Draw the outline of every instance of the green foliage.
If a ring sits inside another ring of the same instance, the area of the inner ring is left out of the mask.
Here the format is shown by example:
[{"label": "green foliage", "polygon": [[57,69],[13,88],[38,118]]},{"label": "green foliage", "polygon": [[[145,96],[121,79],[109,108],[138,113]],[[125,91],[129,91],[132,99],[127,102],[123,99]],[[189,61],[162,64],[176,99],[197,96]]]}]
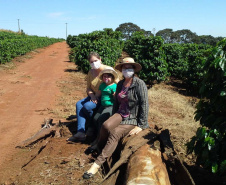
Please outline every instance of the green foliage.
[{"label": "green foliage", "polygon": [[1,31],[0,34],[0,64],[2,64],[10,61],[17,56],[23,55],[30,51],[34,50],[35,49],[47,46],[56,42],[62,41],[64,39],[59,39],[44,37],[33,36],[23,35],[17,34],[19,33],[7,32]]},{"label": "green foliage", "polygon": [[187,69],[183,75],[183,76],[182,80],[186,83],[187,87],[187,89],[190,93],[194,95],[198,95],[199,89],[205,73],[204,66],[207,59],[211,52],[212,47],[210,45],[192,44],[184,44],[183,47],[183,57],[186,61],[187,65]]},{"label": "green foliage", "polygon": [[166,56],[166,60],[168,65],[168,70],[171,76],[175,77],[182,80],[185,85],[186,83],[187,90],[190,94],[197,95],[198,95],[199,88],[203,79],[203,76],[205,72],[204,67],[206,59],[207,59],[211,52],[212,46],[208,45],[200,44],[180,44],[174,43],[176,44],[164,44],[163,48]]},{"label": "green foliage", "polygon": [[176,43],[174,44],[165,44],[163,45],[163,49],[165,53],[166,57],[166,61],[168,65],[168,71],[171,77],[172,76],[180,79],[184,79],[185,74],[188,70],[188,63],[186,59],[183,54],[184,54],[183,50],[183,46],[180,44],[176,44]]},{"label": "green foliage", "polygon": [[161,37],[145,36],[143,32],[135,32],[131,37],[130,39],[125,42],[125,46],[124,49],[130,56],[134,58],[134,60],[140,64],[141,64],[142,68],[141,72],[139,73],[139,77],[144,80],[147,84],[153,84],[154,82],[155,81],[160,82],[166,80],[166,78],[168,74],[167,69],[167,65],[162,47],[163,45],[163,41]]},{"label": "green foliage", "polygon": [[98,53],[101,57],[103,64],[108,65],[113,67],[118,58],[121,56],[123,45],[123,41],[119,41],[121,40],[121,32],[114,31],[111,29],[105,29],[102,31],[95,31],[91,33],[87,34],[81,34],[77,36],[68,36],[67,41],[67,42],[71,48],[70,55],[69,57],[71,61],[75,62],[79,69],[86,73],[88,73],[88,72],[90,68],[89,62],[87,59],[87,57],[91,51],[94,51]]},{"label": "green foliage", "polygon": [[226,55],[226,40],[224,39],[223,41],[219,42],[217,47],[212,50],[212,53],[206,62],[204,68],[206,72],[201,86],[200,91],[202,98],[198,104],[197,109],[195,115],[195,119],[200,121],[201,127],[198,129],[196,134],[191,140],[188,144],[188,152],[190,153],[194,151],[197,156],[197,162],[205,167],[214,173],[218,173],[222,175],[226,173]]}]

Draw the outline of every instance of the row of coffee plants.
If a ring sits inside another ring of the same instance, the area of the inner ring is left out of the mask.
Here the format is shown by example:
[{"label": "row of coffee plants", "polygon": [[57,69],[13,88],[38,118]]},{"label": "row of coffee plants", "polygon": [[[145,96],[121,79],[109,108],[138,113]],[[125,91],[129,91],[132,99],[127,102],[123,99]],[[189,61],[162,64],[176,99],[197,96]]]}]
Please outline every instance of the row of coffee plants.
[{"label": "row of coffee plants", "polygon": [[186,84],[188,92],[194,94],[192,95],[197,95],[203,78],[204,72],[205,72],[203,68],[204,68],[205,62],[210,54],[213,46],[201,44],[164,44],[163,49],[166,56],[166,60],[168,65],[168,71],[170,74],[170,76],[177,77],[175,78],[180,79]]},{"label": "row of coffee plants", "polygon": [[51,38],[45,37],[31,36],[25,35],[21,35],[17,33],[8,32],[2,31],[0,31],[0,64],[3,64],[10,61],[17,56],[23,55],[35,49],[45,47],[54,43],[59,42],[64,40],[62,39]]},{"label": "row of coffee plants", "polygon": [[218,43],[218,46],[214,48],[203,69],[206,73],[204,76],[201,86],[200,91],[202,97],[200,101],[197,106],[197,109],[195,119],[200,122],[201,126],[197,131],[196,135],[192,139],[188,144],[188,152],[192,152],[194,151],[197,156],[197,162],[213,172],[213,173],[217,173],[222,175],[226,175],[226,38]]},{"label": "row of coffee plants", "polygon": [[145,36],[142,32],[135,32],[130,39],[125,42],[124,50],[132,57],[141,64],[143,68],[139,75],[147,84],[152,84],[156,81],[158,82],[166,80],[168,77],[172,76],[182,80],[187,86],[187,90],[197,96],[204,72],[203,69],[205,62],[207,58],[210,54],[212,46],[208,45],[188,44],[164,44],[161,37],[150,37]]},{"label": "row of coffee plants", "polygon": [[86,73],[89,71],[90,67],[89,63],[87,59],[88,54],[92,51],[99,53],[102,59],[103,64],[111,66],[114,66],[116,61],[121,55],[123,48],[123,41],[120,40],[122,36],[121,32],[114,31],[111,29],[105,29],[102,31],[95,31],[91,33],[87,34],[81,34],[77,36],[73,36],[69,35],[67,39],[67,42],[71,48],[70,55],[69,57],[71,61],[75,62],[79,69]]}]

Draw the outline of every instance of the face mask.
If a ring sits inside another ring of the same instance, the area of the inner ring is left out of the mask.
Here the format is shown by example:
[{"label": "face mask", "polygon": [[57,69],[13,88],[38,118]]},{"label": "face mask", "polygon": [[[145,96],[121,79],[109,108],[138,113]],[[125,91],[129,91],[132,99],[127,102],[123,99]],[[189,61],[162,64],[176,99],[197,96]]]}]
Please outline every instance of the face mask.
[{"label": "face mask", "polygon": [[100,60],[98,60],[90,64],[91,68],[94,69],[99,69],[101,65],[101,64]]},{"label": "face mask", "polygon": [[103,80],[106,84],[110,82],[110,80],[109,79],[105,79]]},{"label": "face mask", "polygon": [[134,69],[122,69],[122,73],[125,78],[131,78],[134,74]]}]

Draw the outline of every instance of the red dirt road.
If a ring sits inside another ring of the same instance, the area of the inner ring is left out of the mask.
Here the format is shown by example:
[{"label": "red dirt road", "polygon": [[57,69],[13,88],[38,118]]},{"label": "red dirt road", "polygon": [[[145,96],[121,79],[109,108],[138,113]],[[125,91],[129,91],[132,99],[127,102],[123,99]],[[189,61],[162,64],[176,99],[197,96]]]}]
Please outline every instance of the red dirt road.
[{"label": "red dirt road", "polygon": [[48,118],[48,113],[51,108],[55,104],[57,97],[60,93],[59,89],[56,82],[68,73],[64,71],[67,67],[68,63],[68,54],[69,48],[65,42],[60,43],[56,43],[44,49],[39,49],[39,52],[35,54],[32,58],[26,60],[22,63],[17,63],[17,68],[5,71],[5,70],[0,71],[0,148],[0,167],[10,159],[15,151],[15,148],[17,144],[35,134],[39,130],[44,118]]}]

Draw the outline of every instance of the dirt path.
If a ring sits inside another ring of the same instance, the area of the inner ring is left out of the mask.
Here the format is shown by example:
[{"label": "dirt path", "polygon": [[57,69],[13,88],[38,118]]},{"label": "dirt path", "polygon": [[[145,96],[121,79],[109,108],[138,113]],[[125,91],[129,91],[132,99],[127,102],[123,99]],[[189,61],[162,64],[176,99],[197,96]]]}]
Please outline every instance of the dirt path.
[{"label": "dirt path", "polygon": [[15,151],[15,146],[20,142],[30,137],[40,129],[41,124],[48,114],[54,104],[55,104],[57,97],[60,93],[59,89],[56,82],[67,74],[65,71],[67,69],[68,61],[68,54],[69,48],[65,42],[54,44],[44,49],[39,49],[37,53],[30,59],[26,59],[24,63],[19,63],[15,69],[4,71],[0,71],[0,148],[0,169],[4,162],[8,162]]}]

